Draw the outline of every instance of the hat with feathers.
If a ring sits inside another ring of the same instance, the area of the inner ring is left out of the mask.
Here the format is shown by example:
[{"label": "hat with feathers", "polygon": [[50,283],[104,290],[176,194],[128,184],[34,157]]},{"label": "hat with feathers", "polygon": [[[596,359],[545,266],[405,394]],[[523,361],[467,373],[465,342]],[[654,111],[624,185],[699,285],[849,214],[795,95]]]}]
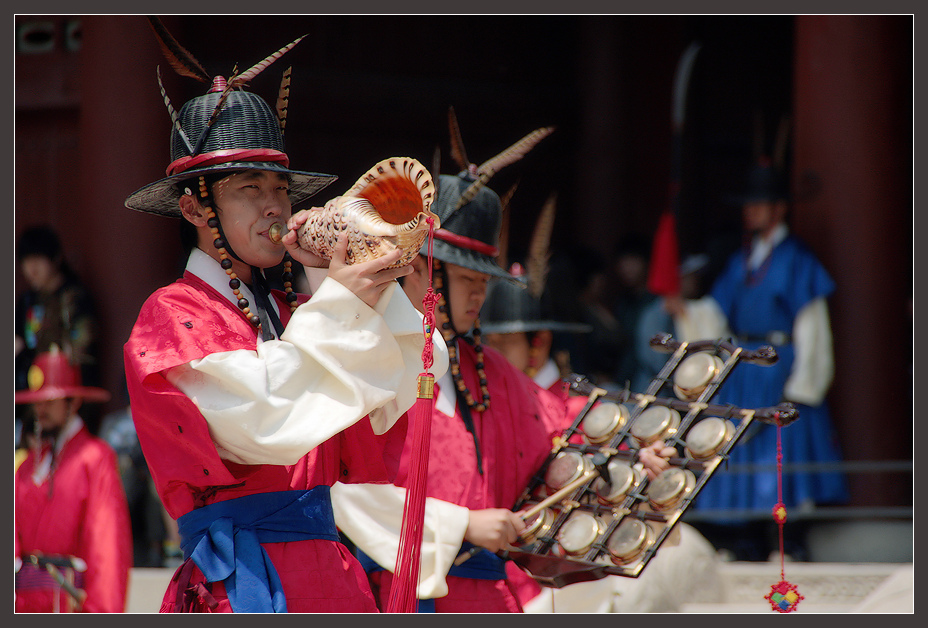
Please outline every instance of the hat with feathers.
[{"label": "hat with feathers", "polygon": [[[555,127],[545,127],[533,131],[511,146],[479,166],[470,162],[467,157],[453,108],[449,108],[449,121],[452,157],[461,170],[457,175],[439,175],[438,180],[438,194],[431,210],[440,217],[441,227],[435,231],[432,254],[436,259],[507,280],[516,281],[498,262],[503,209],[500,197],[486,185],[499,170],[519,160],[553,131]],[[421,254],[428,254],[424,246]]]},{"label": "hat with feathers", "polygon": [[178,201],[183,192],[179,184],[200,175],[231,173],[244,170],[255,169],[282,173],[289,178],[291,204],[300,203],[337,179],[334,175],[293,170],[289,166],[289,158],[284,151],[284,132],[289,99],[290,67],[284,72],[274,111],[259,95],[243,90],[247,83],[298,43],[302,36],[243,72],[235,70],[228,80],[221,76],[211,77],[194,57],[175,40],[156,17],[148,17],[166,58],[178,74],[210,84],[208,92],[189,101],[177,112],[172,105],[163,87],[159,68],[158,81],[162,96],[171,118],[171,162],[166,171],[166,177],[143,187],[128,196],[125,203],[128,208],[161,215],[181,216]]}]

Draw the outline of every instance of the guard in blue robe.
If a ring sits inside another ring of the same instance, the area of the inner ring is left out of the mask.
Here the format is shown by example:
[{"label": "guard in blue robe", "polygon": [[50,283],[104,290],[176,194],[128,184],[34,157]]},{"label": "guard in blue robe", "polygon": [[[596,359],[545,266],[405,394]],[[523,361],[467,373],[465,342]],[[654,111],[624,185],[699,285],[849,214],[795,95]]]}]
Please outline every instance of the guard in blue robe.
[{"label": "guard in blue robe", "polygon": [[[725,316],[735,343],[749,351],[768,344],[775,348],[780,359],[773,365],[738,364],[718,392],[717,402],[750,409],[774,406],[783,401],[794,402],[799,412],[799,420],[781,429],[782,457],[782,501],[777,493],[777,427],[756,421],[732,451],[728,463],[720,466],[694,502],[694,510],[769,511],[781,500],[788,512],[817,505],[843,504],[849,500],[846,476],[834,467],[842,457],[825,398],[834,369],[827,299],[835,290],[835,283],[808,247],[789,232],[784,221],[787,196],[783,178],[767,163],[752,171],[748,194],[742,198],[746,229],[754,235],[750,244],[734,254],[710,291]],[[720,513],[716,523],[733,524],[746,521],[736,512]],[[755,472],[736,472],[741,465],[763,466]],[[790,469],[789,465],[813,465],[818,468]]]}]

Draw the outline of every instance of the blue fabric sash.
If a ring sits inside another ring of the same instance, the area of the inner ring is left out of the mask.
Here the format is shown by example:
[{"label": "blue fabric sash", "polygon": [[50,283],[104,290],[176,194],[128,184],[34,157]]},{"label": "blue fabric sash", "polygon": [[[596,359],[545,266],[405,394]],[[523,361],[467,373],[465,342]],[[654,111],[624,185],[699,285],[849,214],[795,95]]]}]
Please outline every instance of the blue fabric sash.
[{"label": "blue fabric sash", "polygon": [[223,581],[233,612],[287,612],[286,601],[279,575],[261,543],[297,541],[311,539],[339,540],[330,499],[330,486],[322,485],[307,491],[298,490],[256,494],[214,503],[187,513],[178,519],[184,558],[191,558],[209,582]]},{"label": "blue fabric sash", "polygon": [[[483,580],[500,580],[508,578],[505,568],[505,561],[494,553],[482,548],[460,565],[452,565],[447,575],[451,576]],[[360,550],[356,548],[356,556],[367,574],[386,569]],[[419,599],[417,613],[435,612],[435,604],[434,599]],[[467,552],[476,546],[468,542],[463,542],[460,553]]]}]

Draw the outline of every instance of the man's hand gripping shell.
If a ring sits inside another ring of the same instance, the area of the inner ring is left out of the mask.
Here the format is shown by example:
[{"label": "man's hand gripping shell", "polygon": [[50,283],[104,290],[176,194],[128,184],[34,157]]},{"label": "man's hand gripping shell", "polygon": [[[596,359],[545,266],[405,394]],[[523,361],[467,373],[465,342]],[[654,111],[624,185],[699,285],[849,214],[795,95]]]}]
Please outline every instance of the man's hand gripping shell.
[{"label": "man's hand gripping shell", "polygon": [[297,232],[309,216],[309,210],[302,210],[291,217],[287,224],[288,229],[281,241],[294,260],[306,267],[328,268],[328,276],[343,285],[371,307],[375,306],[386,287],[395,279],[409,274],[414,270],[410,264],[396,268],[388,268],[401,257],[402,252],[398,249],[376,259],[349,265],[346,260],[348,238],[346,233],[340,233],[331,262],[300,247],[297,242]]}]

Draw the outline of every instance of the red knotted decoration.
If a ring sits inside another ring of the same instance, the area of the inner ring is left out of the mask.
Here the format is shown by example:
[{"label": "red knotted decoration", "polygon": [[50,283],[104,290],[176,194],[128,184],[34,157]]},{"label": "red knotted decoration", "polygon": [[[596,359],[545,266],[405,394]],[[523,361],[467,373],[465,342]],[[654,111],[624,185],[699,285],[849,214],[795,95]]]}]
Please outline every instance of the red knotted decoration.
[{"label": "red knotted decoration", "polygon": [[427,242],[429,286],[423,300],[423,331],[425,343],[422,355],[423,371],[419,376],[417,400],[413,417],[413,438],[410,455],[410,462],[399,545],[392,586],[386,612],[391,613],[414,613],[417,609],[417,590],[423,533],[429,454],[431,421],[434,399],[434,377],[430,371],[433,361],[432,332],[435,327],[434,309],[438,299],[432,288],[432,271],[433,263],[432,252],[434,220],[428,217],[429,231]]},{"label": "red knotted decoration", "polygon": [[781,571],[781,581],[771,587],[771,591],[765,597],[770,603],[773,609],[782,613],[786,613],[794,611],[799,603],[804,598],[798,591],[797,587],[785,579],[785,564],[783,532],[783,528],[787,518],[787,512],[782,500],[782,458],[781,425],[778,412],[775,416],[776,420],[777,438],[778,503],[774,506],[773,516],[778,526],[779,536]]}]

